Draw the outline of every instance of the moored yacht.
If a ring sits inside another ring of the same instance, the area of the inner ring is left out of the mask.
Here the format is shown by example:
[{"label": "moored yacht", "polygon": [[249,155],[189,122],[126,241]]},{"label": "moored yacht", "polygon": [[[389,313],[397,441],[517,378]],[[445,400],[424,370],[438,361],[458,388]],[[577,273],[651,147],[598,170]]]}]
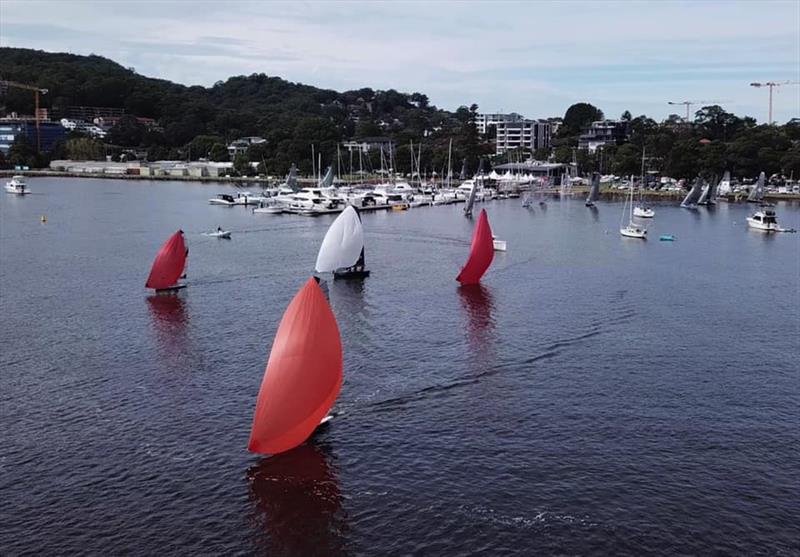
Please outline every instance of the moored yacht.
[{"label": "moored yacht", "polygon": [[208,200],[208,204],[218,205],[231,206],[236,205],[236,201],[233,195],[227,194],[219,194],[214,198]]},{"label": "moored yacht", "polygon": [[301,214],[315,214],[327,212],[336,212],[344,209],[344,204],[341,200],[328,198],[324,196],[320,188],[304,188],[292,195],[287,209],[292,212],[297,212]]}]

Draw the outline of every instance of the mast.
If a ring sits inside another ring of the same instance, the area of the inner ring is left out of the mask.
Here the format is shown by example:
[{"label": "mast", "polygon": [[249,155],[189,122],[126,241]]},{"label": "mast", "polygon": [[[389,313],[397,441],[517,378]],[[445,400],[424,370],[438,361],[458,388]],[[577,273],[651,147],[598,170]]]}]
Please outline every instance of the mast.
[{"label": "mast", "polygon": [[312,158],[312,177],[316,177],[317,173],[315,166],[315,152],[313,143],[311,144]]},{"label": "mast", "polygon": [[630,221],[632,224],[633,220],[633,181],[634,177],[635,176],[631,175],[630,182],[630,208],[629,206],[630,213]]},{"label": "mast", "polygon": [[362,158],[363,152],[360,146],[359,147],[359,185],[363,185],[363,160]]},{"label": "mast", "polygon": [[451,137],[449,144],[448,157],[448,161],[447,184],[447,188],[450,189],[451,185],[450,181],[452,172],[451,158],[452,154],[452,138]]}]

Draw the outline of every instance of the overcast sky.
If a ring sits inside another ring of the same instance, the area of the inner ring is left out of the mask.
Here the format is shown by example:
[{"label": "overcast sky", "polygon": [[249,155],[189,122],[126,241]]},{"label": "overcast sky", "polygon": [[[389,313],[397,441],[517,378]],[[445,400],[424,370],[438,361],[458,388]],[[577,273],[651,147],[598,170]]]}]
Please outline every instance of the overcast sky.
[{"label": "overcast sky", "polygon": [[[534,118],[562,115],[573,102],[589,101],[614,118],[626,109],[660,119],[673,112],[683,114],[683,107],[668,107],[667,101],[717,101],[731,112],[767,120],[768,91],[748,86],[752,81],[800,81],[800,1],[696,1],[484,2],[290,2],[177,1],[169,2],[111,0],[98,2],[0,0],[0,45],[106,56],[145,75],[191,84],[209,85],[233,75],[261,72],[320,87],[342,90],[364,87],[426,93],[437,106],[450,109],[476,102],[482,112],[515,111]],[[774,114],[779,123],[800,115],[800,85],[786,85],[775,95]]]}]

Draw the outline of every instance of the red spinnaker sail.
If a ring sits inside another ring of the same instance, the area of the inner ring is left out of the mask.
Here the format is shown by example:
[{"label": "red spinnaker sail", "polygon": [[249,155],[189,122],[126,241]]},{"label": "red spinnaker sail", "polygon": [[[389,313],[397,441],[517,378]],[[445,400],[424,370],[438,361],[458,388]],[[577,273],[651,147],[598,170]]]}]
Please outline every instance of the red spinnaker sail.
[{"label": "red spinnaker sail", "polygon": [[463,285],[478,283],[485,272],[491,264],[494,254],[493,237],[485,209],[482,209],[479,218],[477,226],[474,232],[469,258],[456,279]]},{"label": "red spinnaker sail", "polygon": [[185,244],[182,230],[179,230],[169,238],[160,249],[155,259],[149,276],[146,283],[146,288],[162,289],[171,287],[177,284],[178,279],[183,275],[188,252]]},{"label": "red spinnaker sail", "polygon": [[339,393],[343,378],[343,360],[340,334],[335,317],[319,285],[312,277],[291,301],[278,327],[258,396],[248,448],[252,453],[275,454],[289,450],[303,443],[313,432],[332,407]]}]

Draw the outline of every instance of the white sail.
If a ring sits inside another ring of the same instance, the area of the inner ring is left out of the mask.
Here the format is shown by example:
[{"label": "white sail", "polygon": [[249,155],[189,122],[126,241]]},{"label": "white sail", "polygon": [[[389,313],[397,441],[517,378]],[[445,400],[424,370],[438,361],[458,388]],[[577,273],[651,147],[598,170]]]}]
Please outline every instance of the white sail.
[{"label": "white sail", "polygon": [[360,219],[356,211],[352,206],[348,206],[336,219],[331,225],[323,240],[317,259],[315,267],[316,271],[322,273],[353,266],[358,260],[364,246],[363,230]]}]

